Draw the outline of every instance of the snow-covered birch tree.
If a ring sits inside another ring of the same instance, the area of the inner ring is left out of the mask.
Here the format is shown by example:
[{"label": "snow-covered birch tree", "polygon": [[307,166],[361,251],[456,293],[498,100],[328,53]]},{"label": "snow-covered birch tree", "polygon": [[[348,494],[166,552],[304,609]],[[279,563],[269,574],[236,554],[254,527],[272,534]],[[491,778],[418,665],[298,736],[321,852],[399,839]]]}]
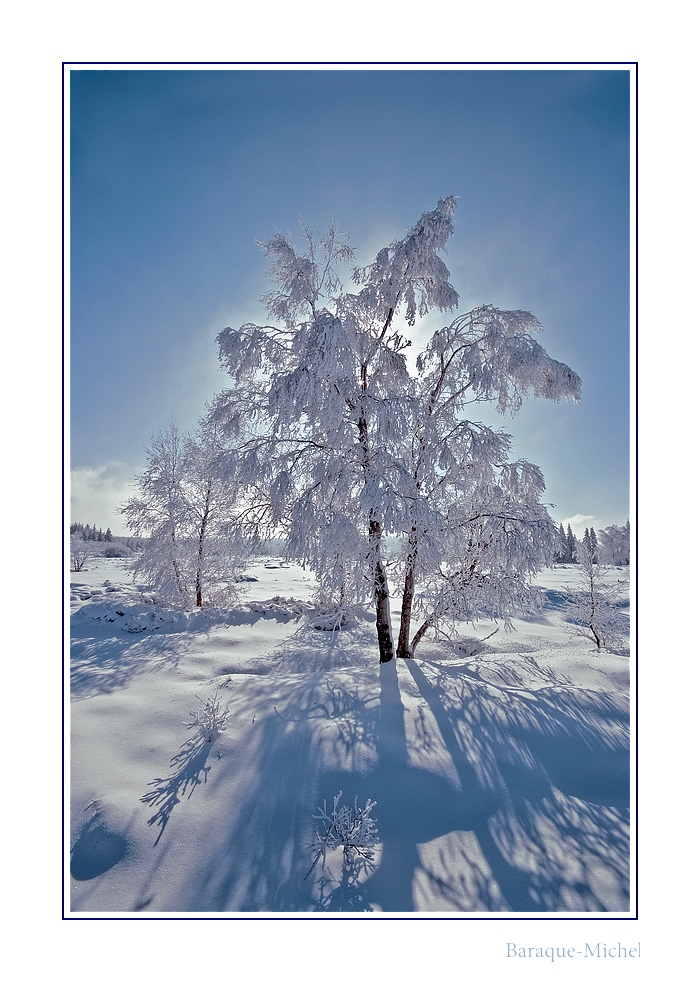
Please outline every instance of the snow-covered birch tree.
[{"label": "snow-covered birch tree", "polygon": [[183,569],[183,533],[187,508],[183,490],[185,445],[184,436],[172,418],[167,427],[154,433],[146,450],[147,463],[145,469],[136,479],[138,494],[131,497],[120,509],[128,528],[137,535],[150,537],[148,548],[138,557],[139,571],[145,578],[145,582],[157,589],[164,599],[186,605],[190,599],[190,592]]},{"label": "snow-covered birch tree", "polygon": [[[372,264],[352,270],[356,292],[342,289],[338,266],[353,261],[353,252],[335,224],[319,237],[302,224],[305,246],[300,252],[290,237],[278,234],[262,245],[276,287],[261,298],[274,323],[225,329],[217,338],[220,358],[234,384],[215,401],[211,422],[223,428],[233,447],[228,454],[231,481],[242,488],[246,504],[241,516],[251,535],[282,530],[287,537],[289,555],[314,569],[324,591],[351,601],[373,600],[381,663],[393,658],[387,537],[401,542],[400,568],[395,569],[403,602],[398,654],[409,658],[426,631],[453,617],[506,616],[529,599],[528,580],[551,555],[554,527],[539,499],[545,484],[538,469],[525,461],[508,462],[509,437],[463,416],[470,402],[495,402],[501,412],[516,412],[527,392],[550,399],[579,398],[580,381],[573,371],[550,358],[531,335],[541,327],[531,314],[480,307],[435,333],[412,373],[406,361],[407,334],[430,311],[454,310],[459,299],[440,256],[452,232],[456,200],[449,196],[420,218],[404,237],[381,250]],[[412,639],[410,627],[418,584],[421,624]]]},{"label": "snow-covered birch tree", "polygon": [[577,552],[578,573],[580,589],[575,592],[568,606],[567,617],[571,624],[573,633],[592,638],[598,649],[619,642],[624,642],[629,638],[630,622],[629,617],[624,611],[623,583],[617,579],[613,571],[599,564],[590,546],[580,542]]},{"label": "snow-covered birch tree", "polygon": [[194,435],[183,434],[172,420],[167,428],[154,434],[147,450],[147,466],[137,480],[138,494],[129,499],[121,509],[130,530],[136,534],[149,536],[148,544],[135,560],[134,573],[155,590],[163,600],[183,606],[225,601],[237,596],[236,582],[248,559],[248,548],[237,528],[237,494],[219,471],[220,447],[216,428],[202,422]]}]

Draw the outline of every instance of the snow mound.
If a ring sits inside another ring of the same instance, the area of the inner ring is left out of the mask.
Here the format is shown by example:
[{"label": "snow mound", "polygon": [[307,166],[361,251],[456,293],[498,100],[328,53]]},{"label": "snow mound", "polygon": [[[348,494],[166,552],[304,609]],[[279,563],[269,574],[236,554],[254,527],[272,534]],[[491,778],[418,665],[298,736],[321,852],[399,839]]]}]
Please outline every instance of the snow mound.
[{"label": "snow mound", "polygon": [[187,625],[187,614],[183,611],[173,610],[157,607],[150,603],[142,603],[124,602],[120,599],[114,600],[93,600],[79,608],[71,617],[72,630],[83,632],[87,626],[95,626],[95,624],[114,625],[115,629],[129,633],[139,633],[167,628],[171,630],[185,630]]}]

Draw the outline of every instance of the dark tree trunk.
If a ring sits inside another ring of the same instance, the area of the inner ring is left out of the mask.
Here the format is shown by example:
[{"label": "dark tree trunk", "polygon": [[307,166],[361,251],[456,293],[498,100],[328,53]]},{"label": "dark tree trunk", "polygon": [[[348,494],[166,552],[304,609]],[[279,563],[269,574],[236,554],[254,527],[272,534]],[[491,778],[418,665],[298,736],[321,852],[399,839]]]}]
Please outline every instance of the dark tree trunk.
[{"label": "dark tree trunk", "polygon": [[211,481],[207,484],[207,488],[205,496],[203,513],[200,522],[197,565],[196,576],[196,607],[202,607],[202,574],[204,554],[204,544],[210,513]]},{"label": "dark tree trunk", "polygon": [[373,520],[370,523],[370,539],[375,555],[374,580],[374,596],[376,608],[376,623],[380,663],[390,662],[394,656],[390,616],[390,595],[388,579],[380,554],[381,528],[379,523]]},{"label": "dark tree trunk", "polygon": [[[380,663],[390,662],[394,658],[393,641],[391,631],[390,608],[390,594],[388,578],[381,557],[381,547],[382,527],[376,516],[376,512],[369,510],[369,534],[370,554],[373,558],[374,565],[373,574],[373,590],[376,613],[376,623]],[[358,420],[359,440],[362,453],[362,463],[366,482],[370,473],[369,435],[366,419],[362,411]],[[366,387],[363,369],[363,388]]]},{"label": "dark tree trunk", "polygon": [[409,552],[406,564],[406,569],[402,602],[400,629],[397,650],[397,658],[412,658],[414,646],[409,643],[412,611],[415,589],[415,566],[417,554],[417,543],[415,537],[416,528],[413,528],[409,542]]},{"label": "dark tree trunk", "polygon": [[429,617],[420,627],[414,636],[411,646],[412,658],[417,646],[431,625],[432,621]]}]

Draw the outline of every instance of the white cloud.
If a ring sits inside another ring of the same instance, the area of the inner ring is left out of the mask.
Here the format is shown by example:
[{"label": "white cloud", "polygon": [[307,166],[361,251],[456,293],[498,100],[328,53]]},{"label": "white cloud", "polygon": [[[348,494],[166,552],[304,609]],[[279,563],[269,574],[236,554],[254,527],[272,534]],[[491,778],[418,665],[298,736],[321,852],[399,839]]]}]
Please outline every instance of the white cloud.
[{"label": "white cloud", "polygon": [[586,528],[595,527],[595,515],[590,515],[577,514],[561,520],[565,530],[570,524],[574,534],[580,539],[583,535]]},{"label": "white cloud", "polygon": [[96,467],[83,466],[72,469],[70,474],[71,520],[104,528],[109,527],[115,535],[125,535],[129,534],[118,511],[119,507],[135,490],[133,482],[134,472],[133,465],[118,461],[110,461]]}]

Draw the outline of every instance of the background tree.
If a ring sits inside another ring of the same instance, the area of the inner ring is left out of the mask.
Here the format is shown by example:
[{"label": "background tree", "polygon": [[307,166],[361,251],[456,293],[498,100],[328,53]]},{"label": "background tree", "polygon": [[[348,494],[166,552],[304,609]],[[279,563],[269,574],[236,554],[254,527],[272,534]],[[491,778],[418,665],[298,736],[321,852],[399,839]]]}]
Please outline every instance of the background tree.
[{"label": "background tree", "polygon": [[75,572],[82,571],[85,567],[89,558],[94,554],[91,544],[78,532],[73,532],[70,536],[70,554],[71,570]]},{"label": "background tree", "polygon": [[[232,482],[243,487],[247,504],[241,516],[250,533],[285,531],[290,556],[313,568],[324,592],[363,602],[369,593],[374,603],[380,661],[387,662],[395,655],[391,632],[387,537],[398,538],[402,548],[395,571],[401,583],[402,611],[399,654],[409,657],[427,629],[446,618],[484,613],[503,616],[530,597],[526,581],[552,554],[555,528],[538,499],[545,485],[538,469],[524,461],[508,463],[509,437],[462,417],[469,402],[494,401],[501,412],[517,412],[527,392],[550,399],[579,398],[580,380],[568,367],[552,360],[531,335],[542,328],[530,313],[481,307],[438,331],[417,361],[417,375],[409,373],[404,352],[411,342],[395,328],[401,314],[409,327],[432,309],[445,311],[455,307],[459,296],[449,283],[449,272],[438,255],[452,232],[455,198],[444,198],[400,240],[381,250],[372,264],[352,271],[358,293],[343,291],[336,265],[353,258],[346,241],[333,225],[319,238],[304,224],[305,252],[299,252],[289,237],[277,235],[263,246],[276,287],[261,299],[278,324],[225,329],[217,338],[220,356],[235,385],[217,398],[211,418],[232,442],[228,457]],[[421,625],[411,640],[410,628],[417,581],[422,583]]]},{"label": "background tree", "polygon": [[574,632],[593,639],[598,649],[628,640],[629,634],[629,618],[621,609],[623,605],[622,584],[617,580],[612,580],[595,560],[592,550],[589,545],[580,542],[577,553],[578,572],[581,585],[581,589],[575,593],[567,611],[568,619],[572,624]]},{"label": "background tree", "polygon": [[121,509],[128,528],[137,535],[149,537],[148,547],[139,555],[134,572],[142,575],[146,583],[154,588],[164,600],[186,606],[191,600],[191,588],[183,569],[185,542],[187,535],[187,506],[184,493],[184,475],[185,441],[175,421],[172,418],[167,428],[156,432],[146,450],[147,464],[145,470],[136,479],[139,494],[131,497]]},{"label": "background tree", "polygon": [[187,507],[188,526],[186,540],[189,546],[187,568],[190,580],[194,581],[195,604],[202,607],[205,595],[209,602],[225,603],[238,596],[238,581],[249,559],[250,549],[238,528],[238,496],[225,479],[220,463],[221,446],[217,429],[201,421],[195,434],[186,439],[185,448],[183,491]]},{"label": "background tree", "polygon": [[556,536],[553,555],[553,561],[556,563],[564,563],[566,554],[566,534],[562,524],[560,523]]},{"label": "background tree", "polygon": [[598,552],[599,560],[602,564],[615,565],[630,565],[630,524],[628,520],[624,527],[612,525],[598,531]]},{"label": "background tree", "polygon": [[172,419],[167,429],[155,433],[147,450],[147,467],[137,479],[139,493],[128,500],[121,510],[130,529],[138,535],[149,537],[146,548],[139,553],[134,565],[134,573],[155,589],[163,600],[183,606],[222,601],[236,595],[238,578],[247,561],[247,551],[235,529],[235,495],[217,472],[218,448],[216,431],[202,425],[194,437],[182,433]]}]

